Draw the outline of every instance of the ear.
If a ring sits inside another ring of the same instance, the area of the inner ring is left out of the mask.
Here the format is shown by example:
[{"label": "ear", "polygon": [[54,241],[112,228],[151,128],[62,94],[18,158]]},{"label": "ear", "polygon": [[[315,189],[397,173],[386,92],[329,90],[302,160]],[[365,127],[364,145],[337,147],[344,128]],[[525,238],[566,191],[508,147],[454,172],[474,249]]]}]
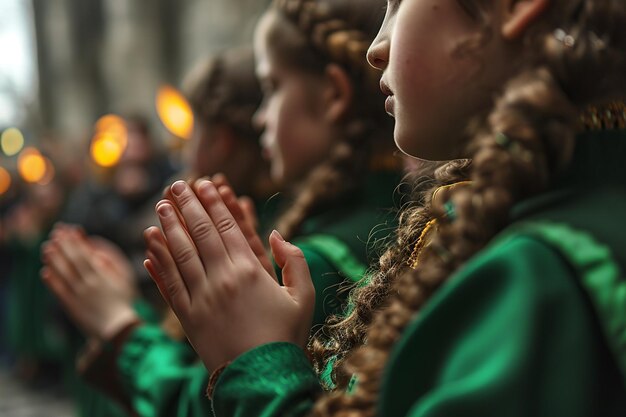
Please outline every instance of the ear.
[{"label": "ear", "polygon": [[508,0],[504,1],[506,9],[502,26],[501,33],[504,39],[509,40],[515,40],[519,38],[531,24],[533,24],[547,9],[551,2],[550,0]]},{"label": "ear", "polygon": [[326,66],[325,74],[325,78],[327,82],[327,86],[323,97],[325,118],[334,123],[344,117],[352,105],[353,93],[353,86],[349,76],[343,68],[335,64],[330,64]]}]

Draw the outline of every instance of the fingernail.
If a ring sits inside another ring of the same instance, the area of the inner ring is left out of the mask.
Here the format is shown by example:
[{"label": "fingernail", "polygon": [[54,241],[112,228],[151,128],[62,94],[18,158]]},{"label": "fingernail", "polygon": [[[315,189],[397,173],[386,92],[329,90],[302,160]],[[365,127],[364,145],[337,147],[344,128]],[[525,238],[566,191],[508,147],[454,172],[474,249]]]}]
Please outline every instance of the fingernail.
[{"label": "fingernail", "polygon": [[161,204],[157,209],[157,213],[162,217],[167,217],[173,214],[173,210],[171,206],[168,204]]},{"label": "fingernail", "polygon": [[271,234],[276,238],[283,242],[285,242],[285,240],[279,232],[275,229],[274,229]]},{"label": "fingernail", "polygon": [[172,189],[172,193],[176,196],[179,196],[185,191],[186,185],[184,181],[178,181],[174,183],[171,188]]}]

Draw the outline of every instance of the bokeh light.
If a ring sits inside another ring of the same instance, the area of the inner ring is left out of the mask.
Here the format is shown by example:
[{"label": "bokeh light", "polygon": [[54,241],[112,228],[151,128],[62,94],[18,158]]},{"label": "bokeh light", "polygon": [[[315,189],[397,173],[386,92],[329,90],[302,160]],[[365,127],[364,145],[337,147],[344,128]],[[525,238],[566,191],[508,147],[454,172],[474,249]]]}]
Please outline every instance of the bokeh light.
[{"label": "bokeh light", "polygon": [[112,135],[106,133],[97,135],[93,140],[91,146],[91,157],[99,166],[106,167],[112,167],[118,163],[124,151],[124,148],[120,142]]},{"label": "bokeh light", "polygon": [[119,141],[122,147],[125,148],[127,144],[128,130],[125,122],[123,118],[117,115],[113,114],[108,114],[103,116],[96,122],[95,126],[95,130],[96,134],[102,134],[104,133],[112,135],[115,139]]},{"label": "bokeh light", "polygon": [[18,161],[18,172],[25,181],[31,183],[36,183],[42,180],[46,174],[46,160],[37,149],[31,147],[27,147],[19,154]]},{"label": "bokeh light", "polygon": [[3,152],[8,156],[12,156],[20,152],[24,145],[24,138],[22,133],[19,129],[15,128],[7,128],[2,134],[0,138],[0,146]]},{"label": "bokeh light", "polygon": [[0,195],[2,195],[8,191],[11,185],[11,178],[10,174],[7,170],[0,166]]},{"label": "bokeh light", "polygon": [[53,163],[49,159],[44,157],[44,161],[46,165],[46,168],[44,176],[38,181],[37,180],[37,184],[42,185],[46,185],[50,184],[53,180],[56,174],[56,170]]},{"label": "bokeh light", "polygon": [[174,135],[184,139],[190,139],[192,134],[193,126],[193,113],[188,102],[178,90],[170,86],[166,85],[159,88],[156,100],[156,108],[160,119],[167,129]]},{"label": "bokeh light", "polygon": [[92,158],[97,165],[104,167],[111,167],[117,164],[125,150],[128,142],[128,131],[124,119],[117,115],[112,114],[108,114],[99,118],[95,125],[95,134],[92,140],[90,152]]}]

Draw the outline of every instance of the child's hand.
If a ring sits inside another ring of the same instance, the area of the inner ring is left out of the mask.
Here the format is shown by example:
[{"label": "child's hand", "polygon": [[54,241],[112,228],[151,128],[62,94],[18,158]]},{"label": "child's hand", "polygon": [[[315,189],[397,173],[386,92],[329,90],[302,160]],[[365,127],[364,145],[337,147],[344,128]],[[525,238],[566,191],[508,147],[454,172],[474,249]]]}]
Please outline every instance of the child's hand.
[{"label": "child's hand", "polygon": [[[240,196],[237,200],[240,209],[242,210],[243,218],[253,230],[257,230],[259,226],[259,223],[254,203],[251,198],[246,196]],[[228,181],[227,177],[224,174],[218,173],[210,179],[215,185],[218,190],[223,186],[229,186],[232,190],[232,187]]]},{"label": "child's hand", "polygon": [[[217,174],[211,178],[206,177],[196,180],[193,185],[194,192],[198,195],[198,186],[204,182],[210,180],[218,190],[226,206],[233,216],[243,234],[246,238],[250,246],[265,269],[277,280],[274,267],[256,230],[258,224],[254,210],[254,205],[250,199],[246,197],[237,198],[225,175],[221,174]],[[163,193],[163,198],[174,203],[174,207],[183,227],[187,228],[185,221],[176,207],[175,202],[175,198],[171,191],[171,187],[167,187]]]},{"label": "child's hand", "polygon": [[[258,226],[256,216],[254,212],[254,205],[250,199],[245,197],[238,198],[224,175],[217,173],[211,180],[217,189],[224,203],[231,213],[238,225],[241,231],[246,238],[250,247],[268,273],[277,279],[274,267],[256,230]],[[202,184],[202,180],[198,180],[194,185],[194,190],[198,195],[198,186]]]},{"label": "child's hand", "polygon": [[[179,318],[189,339],[210,372],[243,352],[262,344],[279,341],[291,342],[303,346],[307,343],[314,304],[314,290],[306,262],[300,249],[282,240],[277,231],[271,234],[270,243],[277,265],[282,268],[285,286],[281,287],[263,266],[213,183],[206,181],[196,184],[197,196],[186,183],[179,181],[172,186],[173,201],[163,200],[156,205],[164,233],[157,228],[149,228],[145,233],[148,249],[148,258],[145,265],[167,301]],[[176,207],[182,220],[177,216]]]},{"label": "child's hand", "polygon": [[127,324],[138,319],[132,305],[135,292],[132,270],[124,256],[112,243],[99,238],[87,238],[76,228],[58,224],[50,235],[50,240],[43,245],[42,255],[45,266],[42,272],[42,278],[58,298],[71,318],[86,336],[104,340],[113,336]]}]

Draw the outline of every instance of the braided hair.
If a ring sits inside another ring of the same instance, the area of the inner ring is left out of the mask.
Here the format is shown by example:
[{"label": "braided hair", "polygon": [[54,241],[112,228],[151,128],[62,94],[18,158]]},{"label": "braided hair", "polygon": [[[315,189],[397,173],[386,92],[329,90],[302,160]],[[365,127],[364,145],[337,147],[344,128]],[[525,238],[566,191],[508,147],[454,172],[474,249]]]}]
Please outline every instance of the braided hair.
[{"label": "braided hair", "polygon": [[390,154],[393,148],[392,125],[382,110],[384,98],[378,87],[378,75],[367,63],[366,52],[382,20],[382,7],[384,2],[380,0],[368,0],[365,6],[362,1],[348,0],[275,0],[267,13],[274,15],[273,24],[268,33],[268,43],[274,54],[281,63],[291,68],[308,73],[323,74],[327,65],[332,63],[341,67],[349,77],[354,87],[354,95],[348,115],[341,120],[339,129],[341,137],[334,141],[328,157],[310,173],[288,209],[277,221],[277,228],[287,240],[297,234],[304,220],[336,203],[339,197],[358,188],[371,161],[373,150],[386,148]]},{"label": "braided hair", "polygon": [[[554,0],[546,14],[525,35],[527,50],[532,52],[525,66],[508,82],[490,112],[474,130],[466,154],[473,158],[470,169],[471,185],[445,189],[430,203],[429,212],[440,221],[437,233],[420,254],[419,269],[404,268],[407,252],[391,248],[379,274],[392,276],[393,288],[384,293],[374,312],[369,311],[371,324],[364,339],[368,343],[352,350],[337,372],[339,376],[356,374],[358,382],[354,391],[346,395],[347,378],[336,377],[337,389],[316,403],[313,415],[373,416],[380,388],[382,372],[392,348],[408,324],[418,316],[423,306],[451,275],[510,223],[510,209],[518,202],[548,189],[558,175],[570,162],[576,136],[579,132],[578,114],[588,105],[626,96],[626,32],[622,29],[626,23],[626,3],[622,0]],[[406,221],[400,227],[399,236],[424,220],[419,217],[411,218],[411,210]],[[447,217],[446,202],[455,206],[455,218]]]}]

